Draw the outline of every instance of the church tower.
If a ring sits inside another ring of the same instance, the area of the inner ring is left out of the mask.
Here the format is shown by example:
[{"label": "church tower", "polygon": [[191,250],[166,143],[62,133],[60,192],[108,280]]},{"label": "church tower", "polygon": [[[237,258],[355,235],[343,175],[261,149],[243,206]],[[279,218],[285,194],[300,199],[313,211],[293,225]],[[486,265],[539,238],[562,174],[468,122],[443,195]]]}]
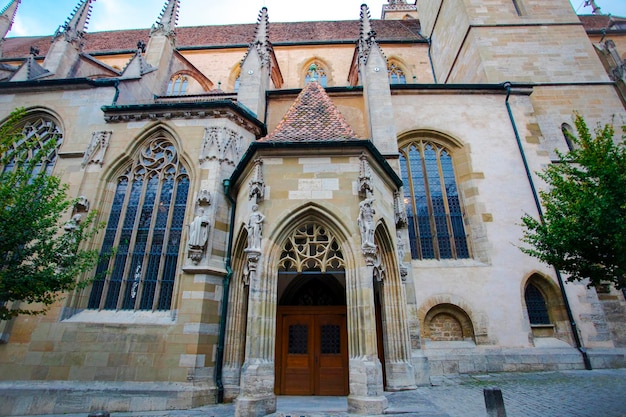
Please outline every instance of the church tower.
[{"label": "church tower", "polygon": [[622,107],[620,101],[579,19],[568,0],[541,1],[537,0],[496,0],[488,2],[477,0],[417,0],[417,6],[422,26],[422,34],[430,40],[432,63],[436,79],[445,84],[497,84],[511,82],[514,91],[517,84],[532,85],[531,100],[536,121],[528,121],[527,141],[538,143],[555,159],[554,149],[567,150],[561,128],[564,123],[571,124],[574,111],[582,114],[590,124],[610,122],[614,112],[608,110]]}]

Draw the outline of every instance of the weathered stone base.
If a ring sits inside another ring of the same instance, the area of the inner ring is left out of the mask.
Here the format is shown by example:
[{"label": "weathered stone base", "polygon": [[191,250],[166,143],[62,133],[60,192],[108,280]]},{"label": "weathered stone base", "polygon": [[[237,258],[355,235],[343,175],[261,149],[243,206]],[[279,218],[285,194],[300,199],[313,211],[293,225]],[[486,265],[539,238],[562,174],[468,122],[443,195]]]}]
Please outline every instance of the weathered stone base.
[{"label": "weathered stone base", "polygon": [[187,409],[215,403],[216,397],[216,388],[207,384],[140,382],[95,382],[73,381],[2,381],[0,385],[0,415],[26,415],[49,414],[83,413],[101,410],[112,412],[132,412],[174,409]]},{"label": "weathered stone base", "polygon": [[587,350],[588,355],[593,369],[626,368],[626,348],[616,348],[614,349],[591,349]]},{"label": "weathered stone base", "polygon": [[257,397],[253,398],[240,396],[235,401],[236,408],[235,409],[235,417],[259,417],[276,412],[276,396],[264,397]]},{"label": "weathered stone base", "polygon": [[[585,369],[582,354],[574,347],[501,348],[493,347],[470,346],[462,347],[434,347],[431,346],[423,350],[427,357],[431,376],[457,374],[464,374],[494,372],[513,372],[546,371]],[[587,349],[588,354],[594,369],[603,368],[618,368],[626,366],[626,349]]]},{"label": "weathered stone base", "polygon": [[349,395],[347,400],[348,404],[348,412],[350,413],[362,415],[380,415],[384,414],[384,410],[388,407],[388,402],[385,396],[373,397],[362,397]]}]

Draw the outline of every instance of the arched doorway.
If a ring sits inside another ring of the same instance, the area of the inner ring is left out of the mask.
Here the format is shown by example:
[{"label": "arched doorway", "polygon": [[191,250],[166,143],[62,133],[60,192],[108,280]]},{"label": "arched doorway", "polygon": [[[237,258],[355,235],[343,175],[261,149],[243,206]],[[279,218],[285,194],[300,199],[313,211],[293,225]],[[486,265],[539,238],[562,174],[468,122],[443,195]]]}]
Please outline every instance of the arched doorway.
[{"label": "arched doorway", "polygon": [[339,396],[348,394],[348,366],[346,310],[345,289],[333,275],[313,272],[301,274],[293,278],[281,297],[277,311],[276,366],[276,394],[289,395],[335,395]]},{"label": "arched doorway", "polygon": [[278,267],[278,274],[275,358],[276,370],[275,390],[277,394],[288,395],[347,395],[349,375],[346,295],[345,282],[345,265],[342,252],[334,236],[322,225],[312,222],[304,222],[285,240]]}]

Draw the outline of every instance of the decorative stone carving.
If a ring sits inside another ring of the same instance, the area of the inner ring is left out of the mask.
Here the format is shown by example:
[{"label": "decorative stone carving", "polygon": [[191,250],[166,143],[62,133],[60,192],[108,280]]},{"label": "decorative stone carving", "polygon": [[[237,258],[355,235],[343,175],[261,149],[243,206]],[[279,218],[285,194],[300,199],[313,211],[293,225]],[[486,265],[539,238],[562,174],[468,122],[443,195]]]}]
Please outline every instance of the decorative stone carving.
[{"label": "decorative stone carving", "polygon": [[363,248],[370,247],[375,247],[374,238],[374,218],[375,210],[373,206],[374,199],[370,197],[363,200],[360,204],[360,210],[359,214],[358,223],[361,235]]},{"label": "decorative stone carving", "polygon": [[202,189],[199,193],[198,197],[197,202],[199,206],[207,206],[211,204],[211,195],[209,191],[205,189]]},{"label": "decorative stone carving", "polygon": [[79,196],[74,206],[74,212],[77,213],[84,213],[88,212],[90,207],[90,203],[86,196]]},{"label": "decorative stone carving", "polygon": [[74,214],[70,220],[64,225],[64,230],[67,232],[71,232],[75,231],[78,227],[82,219],[82,215],[80,214]]},{"label": "decorative stone carving", "polygon": [[382,262],[381,255],[380,257],[380,253],[376,248],[373,258],[373,274],[374,278],[377,282],[384,283],[386,275],[386,270],[385,266]]},{"label": "decorative stone carving", "polygon": [[252,207],[252,212],[249,217],[248,221],[246,225],[246,229],[248,233],[248,246],[246,251],[260,251],[261,247],[262,233],[263,222],[265,218],[263,214],[258,211],[258,205],[254,204]]},{"label": "decorative stone carving", "polygon": [[80,167],[84,168],[90,164],[95,164],[102,166],[104,161],[104,157],[109,144],[112,133],[111,131],[97,131],[92,133],[92,138],[90,143],[83,156],[83,160]]},{"label": "decorative stone carving", "polygon": [[256,198],[255,200],[256,204],[264,199],[265,184],[263,178],[262,168],[263,162],[261,158],[257,158],[254,162],[254,173],[249,185],[250,187],[249,195],[249,199]]},{"label": "decorative stone carving", "polygon": [[203,145],[200,154],[200,163],[217,159],[220,163],[224,162],[234,166],[240,160],[243,137],[236,132],[226,127],[206,127],[203,141]]},{"label": "decorative stone carving", "polygon": [[408,218],[406,212],[403,196],[403,193],[401,189],[394,192],[394,209],[396,228],[403,228],[407,227],[408,223]]},{"label": "decorative stone carving", "polygon": [[373,192],[373,186],[371,174],[371,170],[365,153],[362,153],[359,158],[360,160],[359,185],[358,184],[359,195],[366,198],[370,196]]},{"label": "decorative stone carving", "polygon": [[189,256],[194,264],[198,264],[202,259],[208,238],[210,224],[209,219],[205,214],[204,208],[200,207],[197,215],[189,226],[189,236],[188,240]]},{"label": "decorative stone carving", "polygon": [[405,253],[405,246],[404,241],[400,232],[398,230],[397,235],[397,248],[398,262],[400,274],[402,281],[406,282],[407,277],[408,273],[408,269],[404,261]]}]

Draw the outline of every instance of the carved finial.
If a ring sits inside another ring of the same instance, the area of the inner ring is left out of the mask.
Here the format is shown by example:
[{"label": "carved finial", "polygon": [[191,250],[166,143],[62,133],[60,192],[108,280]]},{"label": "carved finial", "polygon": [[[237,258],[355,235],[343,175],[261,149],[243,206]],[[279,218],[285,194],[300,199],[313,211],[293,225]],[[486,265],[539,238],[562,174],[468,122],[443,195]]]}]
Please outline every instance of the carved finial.
[{"label": "carved finial", "polygon": [[88,22],[91,15],[92,7],[92,2],[96,0],[80,0],[79,4],[75,8],[72,15],[64,25],[58,29],[55,35],[55,39],[64,34],[65,41],[76,44],[81,49],[83,45],[82,39],[83,40],[87,27]]},{"label": "carved finial", "polygon": [[146,44],[143,40],[139,40],[137,43],[137,50],[140,51],[142,52],[140,53],[145,53],[146,49]]},{"label": "carved finial", "polygon": [[29,54],[33,56],[37,56],[41,53],[40,52],[39,48],[33,45],[31,47],[30,45],[30,50]]},{"label": "carved finial", "polygon": [[255,39],[257,43],[266,44],[269,40],[269,22],[268,9],[264,6],[259,13],[256,30]]},{"label": "carved finial", "polygon": [[175,37],[175,30],[177,23],[180,4],[180,0],[167,0],[157,22],[153,26],[150,35],[151,36],[155,34],[162,34],[169,37]]},{"label": "carved finial", "polygon": [[310,81],[317,81],[317,67],[314,63],[310,65],[309,71],[310,77]]}]

